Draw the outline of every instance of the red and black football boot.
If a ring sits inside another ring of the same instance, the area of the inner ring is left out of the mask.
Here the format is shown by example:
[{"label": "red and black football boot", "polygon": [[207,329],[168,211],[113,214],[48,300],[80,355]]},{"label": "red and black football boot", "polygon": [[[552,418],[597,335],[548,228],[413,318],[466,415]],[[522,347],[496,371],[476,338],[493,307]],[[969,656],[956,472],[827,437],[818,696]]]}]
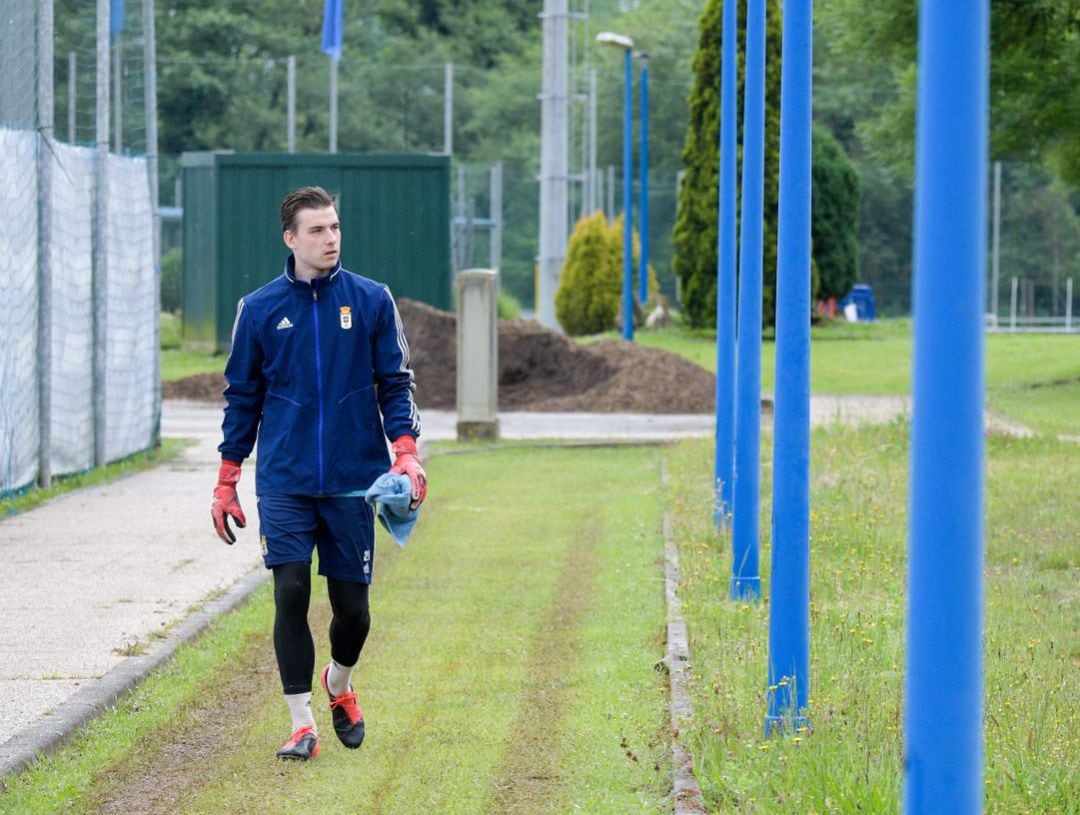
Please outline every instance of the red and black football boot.
[{"label": "red and black football boot", "polygon": [[309,725],[305,725],[293,732],[289,739],[276,753],[277,757],[284,760],[298,760],[305,761],[317,757],[319,750],[318,738],[313,727]]},{"label": "red and black football boot", "polygon": [[321,683],[329,698],[334,728],[339,739],[347,748],[356,749],[360,747],[365,737],[365,725],[362,711],[357,703],[355,692],[350,688],[347,692],[337,696],[332,695],[328,686],[328,674],[330,667],[329,663],[321,673]]}]

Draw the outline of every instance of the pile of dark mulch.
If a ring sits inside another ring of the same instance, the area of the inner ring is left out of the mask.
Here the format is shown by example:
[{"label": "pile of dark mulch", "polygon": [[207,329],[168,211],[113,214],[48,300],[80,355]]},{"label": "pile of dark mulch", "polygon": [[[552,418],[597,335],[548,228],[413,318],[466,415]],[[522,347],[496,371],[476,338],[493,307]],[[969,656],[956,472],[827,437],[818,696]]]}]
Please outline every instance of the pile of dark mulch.
[{"label": "pile of dark mulch", "polygon": [[[709,413],[714,410],[715,376],[680,356],[619,340],[606,340],[582,347],[568,338],[527,321],[499,321],[499,410],[558,412]],[[405,298],[397,302],[408,338],[417,385],[416,399],[421,408],[456,409],[456,315]],[[219,401],[226,382],[219,374],[202,374],[164,385],[164,398]]]}]

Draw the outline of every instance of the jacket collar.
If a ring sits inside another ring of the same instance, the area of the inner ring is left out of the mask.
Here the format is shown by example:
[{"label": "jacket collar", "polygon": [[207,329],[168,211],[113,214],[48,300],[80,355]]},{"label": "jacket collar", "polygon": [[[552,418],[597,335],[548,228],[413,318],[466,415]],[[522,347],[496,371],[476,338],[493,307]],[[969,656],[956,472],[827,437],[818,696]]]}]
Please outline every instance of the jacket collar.
[{"label": "jacket collar", "polygon": [[[295,257],[290,253],[285,263],[284,270],[284,274],[289,283],[295,287],[301,287],[306,290],[312,289],[312,283],[308,281],[300,280],[295,276]],[[320,289],[335,282],[342,270],[340,258],[330,273],[325,277],[314,279],[320,282],[316,284]]]}]

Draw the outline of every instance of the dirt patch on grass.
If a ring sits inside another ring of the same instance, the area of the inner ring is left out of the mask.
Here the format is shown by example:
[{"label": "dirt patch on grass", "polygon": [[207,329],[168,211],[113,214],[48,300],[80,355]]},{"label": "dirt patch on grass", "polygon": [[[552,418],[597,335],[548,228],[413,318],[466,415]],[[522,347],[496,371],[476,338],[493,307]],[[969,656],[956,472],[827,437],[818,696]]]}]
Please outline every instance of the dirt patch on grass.
[{"label": "dirt patch on grass", "polygon": [[580,539],[569,550],[558,581],[558,591],[541,624],[539,637],[533,642],[525,674],[531,681],[521,700],[517,717],[513,725],[503,765],[496,776],[493,812],[511,815],[532,815],[559,811],[560,789],[565,782],[560,769],[559,750],[554,748],[561,736],[561,723],[573,695],[572,677],[578,658],[580,628],[591,606],[597,565],[594,548],[600,533],[593,522],[582,526]]},{"label": "dirt patch on grass", "polygon": [[[619,340],[604,340],[584,347],[531,321],[499,321],[499,410],[557,412],[711,413],[714,409],[715,376],[678,355]],[[417,385],[417,403],[423,408],[455,410],[456,406],[456,315],[404,298],[398,305],[409,341]],[[164,398],[220,402],[226,382],[221,374],[202,374],[164,384]]]}]

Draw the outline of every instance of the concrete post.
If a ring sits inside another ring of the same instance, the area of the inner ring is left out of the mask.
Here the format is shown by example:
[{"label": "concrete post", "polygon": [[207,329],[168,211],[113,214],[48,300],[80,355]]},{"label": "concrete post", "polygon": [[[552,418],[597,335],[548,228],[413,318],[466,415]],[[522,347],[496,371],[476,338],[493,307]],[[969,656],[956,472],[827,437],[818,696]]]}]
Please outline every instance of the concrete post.
[{"label": "concrete post", "polygon": [[498,331],[497,308],[498,274],[493,270],[471,269],[460,272],[457,277],[458,295],[457,330],[457,366],[456,399],[458,417],[457,436],[459,440],[496,440],[499,436],[497,412],[498,380]]}]

